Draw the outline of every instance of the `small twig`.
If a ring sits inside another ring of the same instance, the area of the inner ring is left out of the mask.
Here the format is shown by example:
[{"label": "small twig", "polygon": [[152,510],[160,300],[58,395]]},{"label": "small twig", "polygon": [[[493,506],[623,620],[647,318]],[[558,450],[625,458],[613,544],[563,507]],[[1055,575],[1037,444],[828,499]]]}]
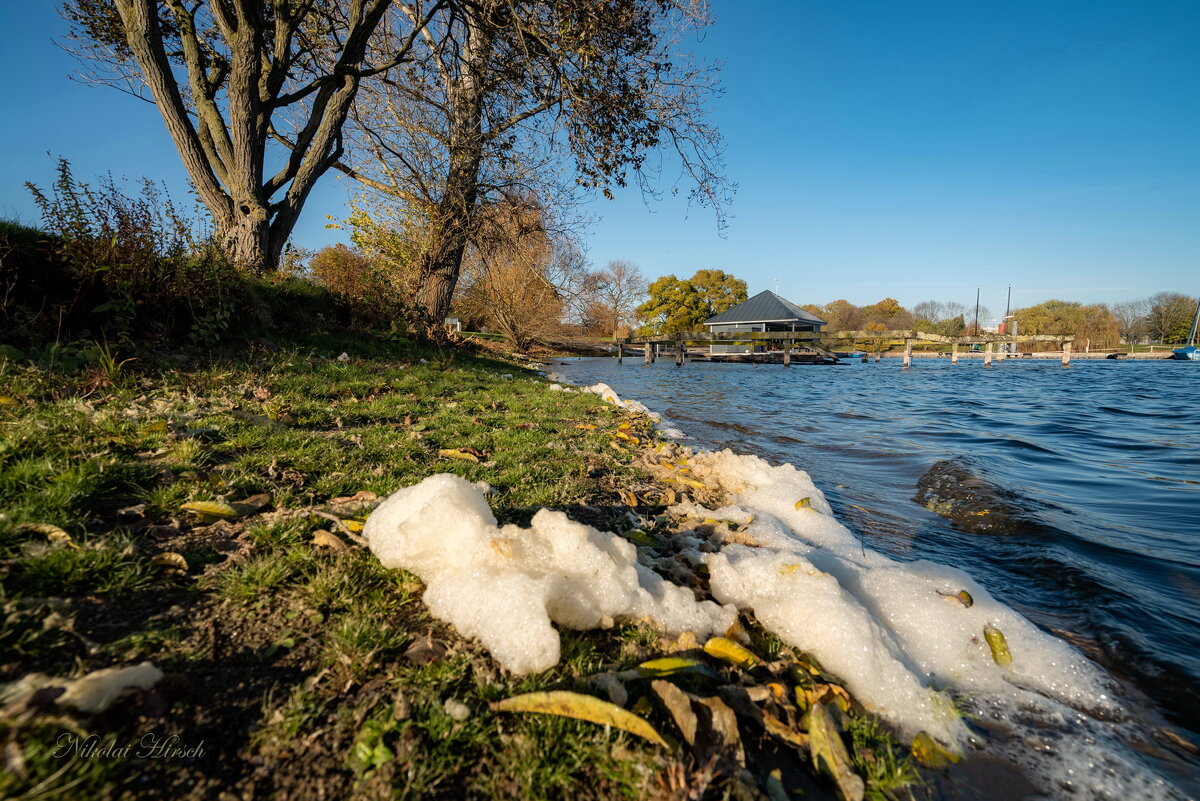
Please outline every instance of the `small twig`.
[{"label": "small twig", "polygon": [[364,548],[368,547],[367,541],[356,533],[350,530],[340,518],[330,513],[318,511],[310,508],[306,512],[310,514],[333,522],[341,532],[354,542]]}]

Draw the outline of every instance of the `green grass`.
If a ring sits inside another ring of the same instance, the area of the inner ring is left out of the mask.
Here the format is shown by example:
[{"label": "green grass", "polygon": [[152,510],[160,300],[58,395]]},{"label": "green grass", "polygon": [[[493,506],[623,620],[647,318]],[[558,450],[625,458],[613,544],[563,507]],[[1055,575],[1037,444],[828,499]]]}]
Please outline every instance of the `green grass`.
[{"label": "green grass", "polygon": [[[3,605],[0,646],[18,659],[1,666],[0,682],[21,677],[23,664],[59,676],[149,659],[192,680],[210,696],[177,706],[166,724],[186,742],[191,721],[247,692],[259,693],[244,752],[229,752],[228,760],[272,758],[285,773],[313,731],[324,731],[322,754],[338,782],[333,793],[398,798],[445,792],[561,799],[580,786],[594,787],[599,797],[637,797],[659,758],[651,748],[627,741],[630,756],[612,757],[613,737],[588,723],[489,714],[487,703],[519,690],[557,686],[621,660],[620,644],[600,648],[600,636],[566,634],[563,665],[537,678],[504,677],[482,653],[430,618],[420,600],[422,583],[404,571],[385,569],[361,549],[335,555],[313,548],[312,532],[331,523],[303,511],[364,490],[383,496],[434,473],[449,472],[494,486],[489,499],[501,517],[518,517],[535,507],[610,503],[612,491],[588,476],[597,464],[616,480],[637,474],[607,443],[620,418],[593,396],[550,392],[545,381],[510,363],[400,343],[321,336],[284,351],[127,362],[119,369],[65,375],[0,356],[0,600]],[[5,795],[42,790],[68,778],[76,795],[111,796],[133,766],[117,764],[63,768],[49,754],[60,729],[26,722],[8,730],[26,758],[25,775],[4,778]],[[207,528],[180,506],[191,501],[236,501],[261,492],[272,496],[264,515]],[[65,621],[84,608],[105,609],[76,635],[39,598],[66,602]],[[128,739],[159,723],[117,712],[109,735]],[[422,638],[443,649],[428,665],[404,656]],[[443,458],[438,449],[464,447],[485,452],[482,464]],[[462,699],[475,713],[466,722],[452,720],[443,707],[447,698]],[[166,570],[152,560],[167,551],[183,554],[188,571]],[[404,695],[410,714],[395,717],[396,694]],[[233,660],[205,680],[212,659]],[[83,717],[72,724],[89,733],[97,723]],[[385,767],[363,757],[394,753]],[[648,642],[650,635],[631,626],[628,637]]]}]

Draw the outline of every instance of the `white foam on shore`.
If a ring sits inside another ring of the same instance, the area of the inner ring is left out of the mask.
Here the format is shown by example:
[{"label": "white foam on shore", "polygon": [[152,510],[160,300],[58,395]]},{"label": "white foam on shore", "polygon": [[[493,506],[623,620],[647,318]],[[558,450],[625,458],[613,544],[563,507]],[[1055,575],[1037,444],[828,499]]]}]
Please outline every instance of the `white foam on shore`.
[{"label": "white foam on shore", "polygon": [[[760,622],[784,641],[813,654],[825,668],[841,677],[857,700],[910,738],[922,730],[951,746],[978,744],[949,699],[988,725],[1009,732],[1003,745],[988,745],[1052,784],[1051,794],[1088,798],[1176,798],[1178,791],[1136,761],[1122,741],[1137,735],[1131,725],[1111,722],[1126,719],[1109,677],[1068,643],[1041,630],[959,569],[926,561],[899,562],[871,549],[832,516],[830,507],[807,473],[789,464],[773,466],[758,457],[725,451],[696,453],[688,462],[693,475],[728,492],[733,503],[713,513],[720,520],[751,521],[744,532],[761,546],[731,545],[707,557],[713,598],[753,612]],[[1008,668],[996,663],[983,632],[988,624],[1003,632],[1013,661]],[[1042,730],[1056,732],[1054,748],[1030,748],[1025,741]],[[968,608],[951,596],[965,589],[975,602]],[[676,511],[694,516],[698,510],[681,506]]]},{"label": "white foam on shore", "polygon": [[648,620],[670,634],[691,631],[702,637],[726,631],[736,619],[735,609],[696,599],[691,590],[666,581],[636,560],[636,547],[623,538],[568,519],[565,513],[543,509],[536,513],[528,529],[513,525],[499,527],[484,497],[486,489],[451,474],[439,474],[393,494],[370,515],[363,531],[370,548],[386,567],[399,567],[416,573],[428,586],[423,598],[434,616],[451,624],[465,637],[476,637],[501,665],[517,674],[543,671],[557,664],[560,654],[559,635],[553,624],[581,630],[611,627],[617,620]]},{"label": "white foam on shore", "polygon": [[679,440],[687,439],[688,435],[679,428],[673,425],[663,425],[664,419],[660,414],[651,410],[639,401],[628,399],[622,399],[609,385],[601,383],[590,386],[584,387],[582,391],[592,393],[601,397],[605,402],[634,413],[642,414],[653,420],[658,426],[660,432],[664,438]]}]

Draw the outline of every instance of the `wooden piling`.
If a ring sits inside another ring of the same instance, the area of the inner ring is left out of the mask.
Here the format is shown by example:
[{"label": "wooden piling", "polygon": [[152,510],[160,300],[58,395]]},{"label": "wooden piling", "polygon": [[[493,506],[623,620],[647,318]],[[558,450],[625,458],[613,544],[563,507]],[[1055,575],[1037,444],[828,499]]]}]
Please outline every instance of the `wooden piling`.
[{"label": "wooden piling", "polygon": [[985,345],[984,363],[984,367],[988,368],[992,366],[993,356],[993,343],[989,341]]},{"label": "wooden piling", "polygon": [[912,339],[905,339],[905,347],[903,359],[903,367],[906,368],[910,367],[912,356]]},{"label": "wooden piling", "polygon": [[676,335],[675,344],[675,365],[680,368],[683,364],[683,348],[681,335]]},{"label": "wooden piling", "polygon": [[784,342],[783,361],[783,367],[791,367],[791,342]]},{"label": "wooden piling", "polygon": [[1061,360],[1062,367],[1069,367],[1072,350],[1073,342],[1069,340],[1063,343],[1062,348],[1062,362]]},{"label": "wooden piling", "polygon": [[650,365],[652,362],[652,350],[651,345],[647,344],[644,347],[644,351],[643,355],[644,365]]},{"label": "wooden piling", "polygon": [[617,345],[617,364],[620,365],[623,363],[623,344],[619,343]]},{"label": "wooden piling", "polygon": [[951,360],[951,364],[957,364],[959,359],[958,342],[952,342]]}]

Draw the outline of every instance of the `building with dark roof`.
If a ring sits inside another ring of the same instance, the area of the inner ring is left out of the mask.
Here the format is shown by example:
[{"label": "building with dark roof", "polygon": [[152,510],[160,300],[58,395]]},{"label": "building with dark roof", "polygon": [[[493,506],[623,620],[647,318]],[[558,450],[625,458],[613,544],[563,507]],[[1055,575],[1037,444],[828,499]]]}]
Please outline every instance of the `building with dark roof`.
[{"label": "building with dark roof", "polygon": [[[703,323],[710,332],[817,332],[827,323],[771,291],[763,291],[744,302],[710,318]],[[712,353],[745,353],[766,351],[766,345],[714,344],[709,347]]]}]

